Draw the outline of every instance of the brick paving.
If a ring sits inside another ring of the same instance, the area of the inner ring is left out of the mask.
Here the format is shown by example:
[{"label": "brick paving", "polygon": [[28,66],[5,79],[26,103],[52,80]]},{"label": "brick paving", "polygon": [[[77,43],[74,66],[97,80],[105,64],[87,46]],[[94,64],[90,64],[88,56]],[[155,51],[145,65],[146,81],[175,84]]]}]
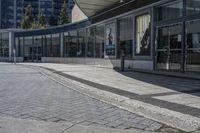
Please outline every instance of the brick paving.
[{"label": "brick paving", "polygon": [[[131,113],[108,104],[102,102],[79,93],[63,86],[49,79],[41,74],[35,70],[22,66],[9,65],[5,64],[1,64],[0,67],[0,116],[6,117],[10,117],[26,119],[30,119],[47,121],[56,122],[68,122],[90,126],[106,127],[124,129],[129,129],[133,128],[145,130],[150,131],[160,131],[166,129],[165,131],[171,130],[172,128],[152,120],[143,117],[136,114]],[[178,132],[179,131],[173,128],[174,132]]]}]

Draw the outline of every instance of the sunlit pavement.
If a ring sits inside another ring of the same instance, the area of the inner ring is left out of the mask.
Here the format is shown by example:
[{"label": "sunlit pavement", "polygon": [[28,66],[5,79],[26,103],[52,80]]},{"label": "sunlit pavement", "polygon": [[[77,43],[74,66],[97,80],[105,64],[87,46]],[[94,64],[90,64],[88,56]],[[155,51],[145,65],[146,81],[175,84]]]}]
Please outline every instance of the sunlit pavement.
[{"label": "sunlit pavement", "polygon": [[[160,123],[135,114],[131,113],[108,104],[102,102],[87,96],[79,93],[53,81],[49,79],[36,70],[30,68],[25,66],[8,64],[1,64],[0,67],[0,117],[8,117],[24,119],[50,122],[59,123],[66,122],[88,126],[108,128],[125,129],[139,129],[147,131],[163,131],[178,132],[178,130],[169,127],[165,125]],[[69,72],[73,71],[78,69],[72,69]]]}]

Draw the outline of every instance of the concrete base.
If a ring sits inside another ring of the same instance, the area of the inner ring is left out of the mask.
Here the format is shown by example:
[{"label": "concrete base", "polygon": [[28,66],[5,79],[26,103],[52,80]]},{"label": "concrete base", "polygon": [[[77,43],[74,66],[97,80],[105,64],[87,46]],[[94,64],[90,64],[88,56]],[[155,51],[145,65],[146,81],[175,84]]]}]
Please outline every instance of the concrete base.
[{"label": "concrete base", "polygon": [[0,57],[0,62],[9,62],[9,57]]},{"label": "concrete base", "polygon": [[[45,63],[64,63],[69,64],[67,63],[79,64],[94,65],[103,66],[101,67],[116,68],[120,68],[121,66],[121,61],[118,59],[107,59],[91,58],[62,58],[46,57],[42,57],[42,62]],[[143,60],[126,60],[125,63],[125,68],[134,69],[138,69],[153,70],[153,61]]]},{"label": "concrete base", "polygon": [[[13,59],[9,60],[11,59],[8,57],[0,57],[0,62],[13,62]],[[18,62],[23,62],[23,57],[17,57],[16,60]]]}]

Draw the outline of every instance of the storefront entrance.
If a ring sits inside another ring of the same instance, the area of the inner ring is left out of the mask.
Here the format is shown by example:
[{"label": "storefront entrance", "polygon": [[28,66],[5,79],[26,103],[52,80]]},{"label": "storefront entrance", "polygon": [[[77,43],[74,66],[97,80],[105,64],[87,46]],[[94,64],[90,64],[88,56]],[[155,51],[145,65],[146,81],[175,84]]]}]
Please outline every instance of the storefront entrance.
[{"label": "storefront entrance", "polygon": [[181,70],[181,66],[182,48],[182,25],[180,24],[174,24],[174,25],[159,27],[157,27],[156,34],[156,43],[157,47],[156,51],[157,57],[157,69],[160,70],[173,70],[177,71]]},{"label": "storefront entrance", "polygon": [[41,47],[35,46],[29,46],[25,49],[27,49],[24,57],[24,61],[29,62],[37,62],[41,60]]},{"label": "storefront entrance", "polygon": [[190,21],[186,22],[186,40],[187,44],[186,48],[187,52],[186,63],[186,69],[187,71],[191,71],[200,72],[200,20],[193,20],[195,21]]},{"label": "storefront entrance", "polygon": [[41,39],[42,41],[41,37],[25,37],[24,40],[24,61],[27,62],[39,62],[41,61],[42,51],[42,43]]}]

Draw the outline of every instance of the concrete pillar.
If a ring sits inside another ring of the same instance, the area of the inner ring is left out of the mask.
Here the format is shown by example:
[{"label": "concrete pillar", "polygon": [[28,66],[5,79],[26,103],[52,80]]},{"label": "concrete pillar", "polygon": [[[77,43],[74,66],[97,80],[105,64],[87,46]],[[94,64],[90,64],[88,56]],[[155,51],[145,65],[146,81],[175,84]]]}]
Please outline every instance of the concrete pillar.
[{"label": "concrete pillar", "polygon": [[60,56],[63,57],[64,55],[63,56],[64,43],[64,33],[61,33],[60,36]]},{"label": "concrete pillar", "polygon": [[13,32],[9,32],[9,61],[12,61],[13,50],[14,46],[14,33]]}]

